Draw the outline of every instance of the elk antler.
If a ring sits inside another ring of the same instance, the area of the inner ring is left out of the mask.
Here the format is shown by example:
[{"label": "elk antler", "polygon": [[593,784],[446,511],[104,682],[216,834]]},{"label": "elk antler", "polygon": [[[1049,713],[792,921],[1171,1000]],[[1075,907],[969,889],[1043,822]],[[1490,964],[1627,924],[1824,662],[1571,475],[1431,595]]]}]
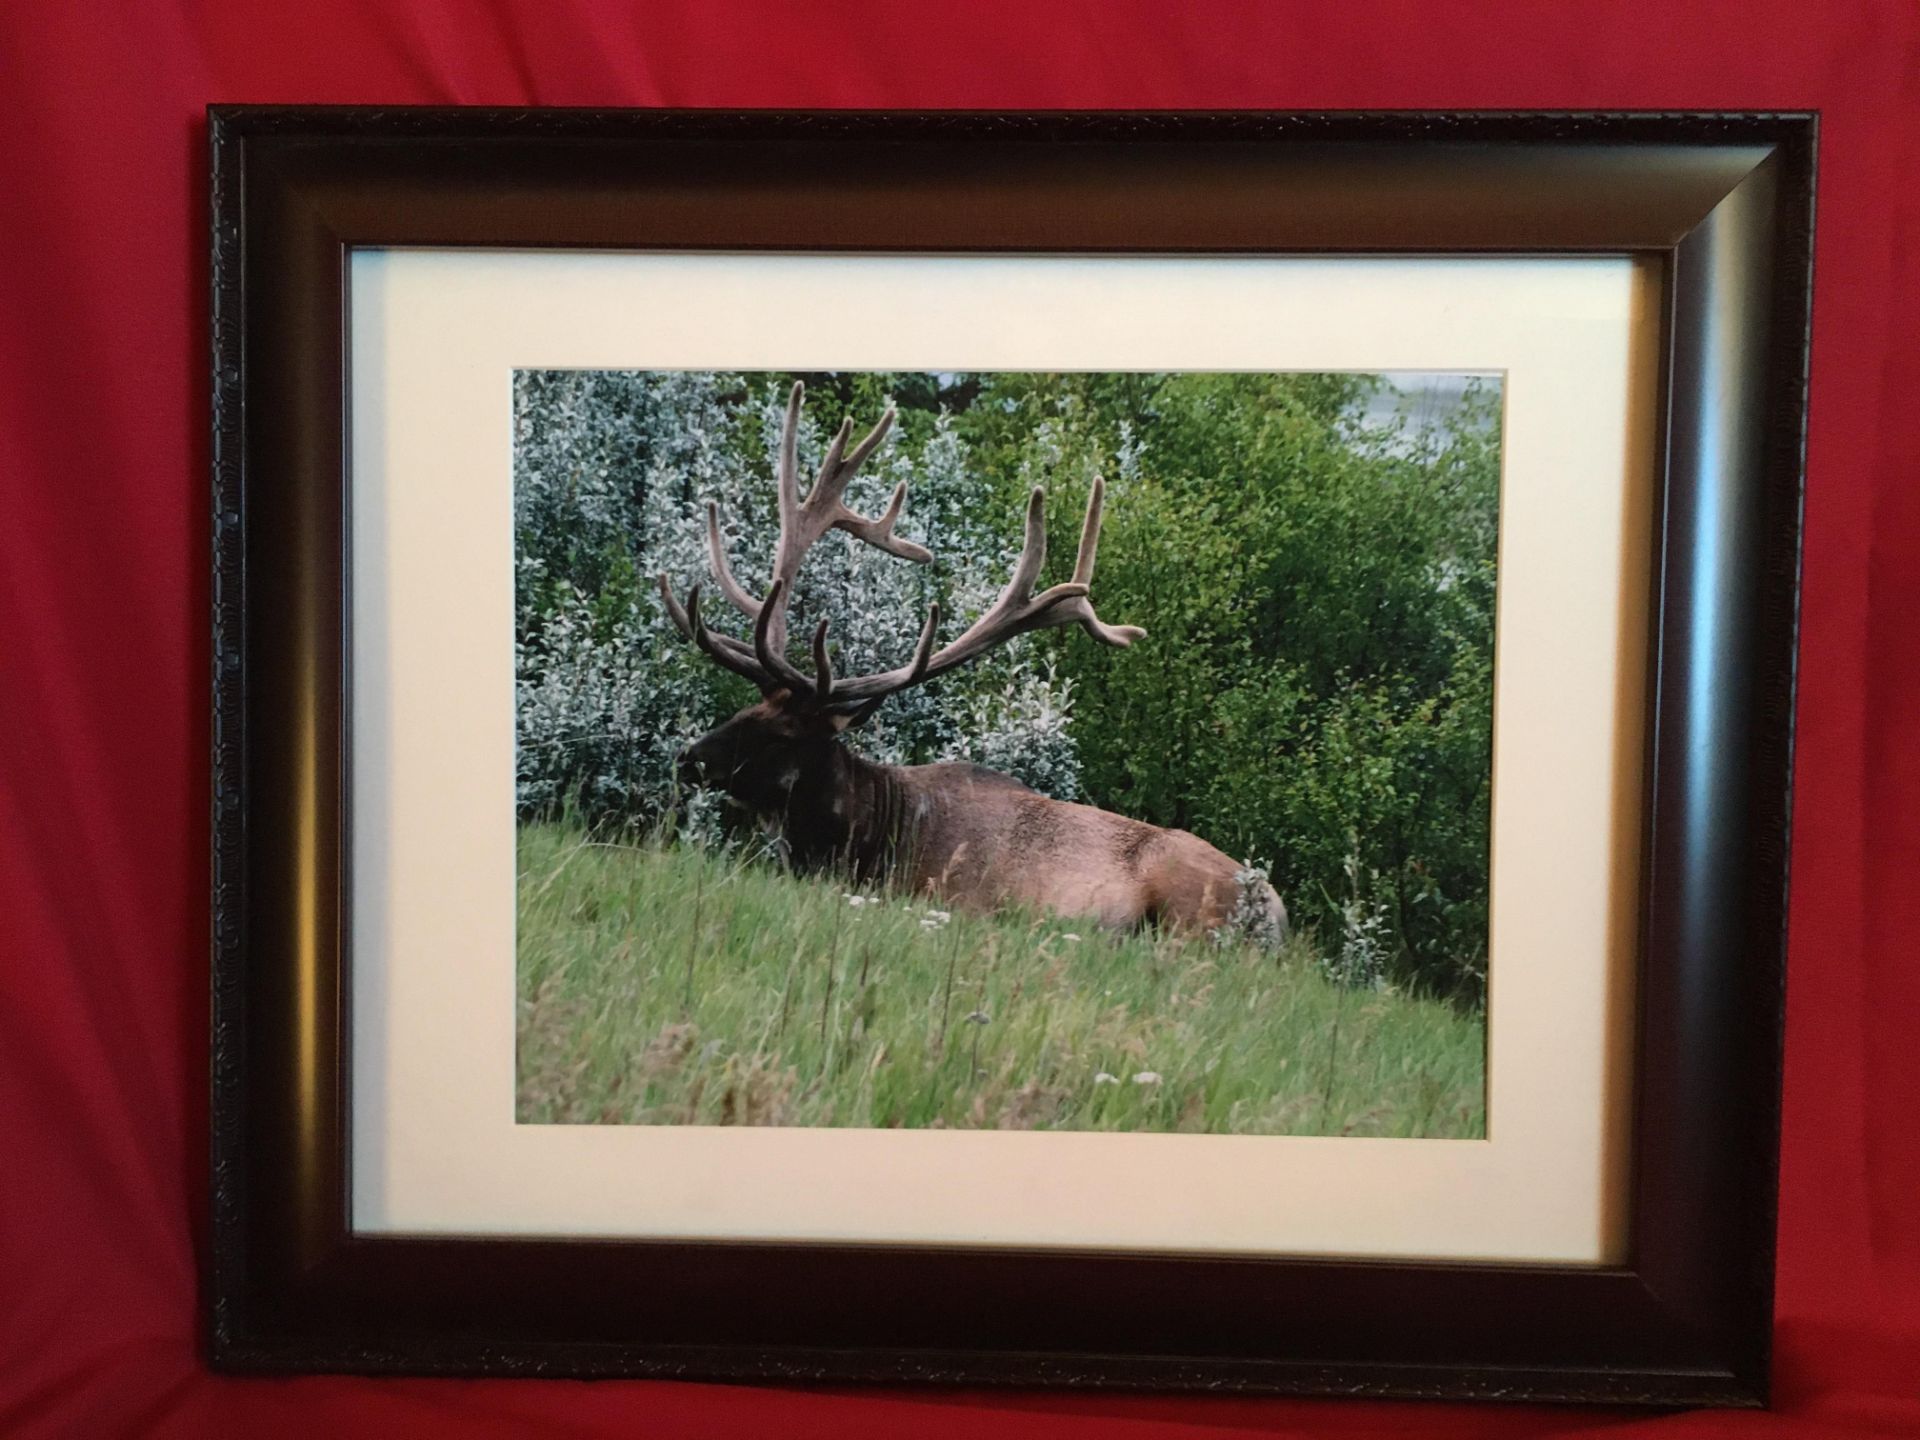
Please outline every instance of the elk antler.
[{"label": "elk antler", "polygon": [[893,534],[905,502],[906,482],[897,483],[886,509],[878,519],[869,519],[846,506],[842,497],[855,472],[878,447],[896,418],[890,406],[866,436],[849,451],[852,420],[843,420],[804,500],[798,493],[797,432],[805,386],[797,381],[790,393],[779,452],[778,471],[779,535],[767,600],[758,602],[732,577],[721,538],[717,505],[710,500],[707,509],[708,549],[715,573],[728,600],[750,619],[759,620],[766,605],[774,608],[767,641],[774,652],[783,652],[787,638],[786,611],[804,556],[829,530],[839,528],[884,551],[920,564],[932,561],[931,551]]},{"label": "elk antler", "polygon": [[1033,590],[1045,561],[1044,492],[1036,486],[1028,501],[1023,549],[1009,580],[994,603],[964,633],[932,655],[887,673],[840,682],[834,692],[836,702],[876,700],[964,664],[1020,633],[1076,623],[1101,642],[1124,649],[1147,632],[1132,625],[1110,626],[1099,619],[1089,598],[1104,504],[1104,482],[1096,477],[1090,493],[1072,579],[1034,595]]},{"label": "elk antler", "polygon": [[732,605],[755,624],[753,645],[694,628],[697,612],[679,607],[664,573],[658,579],[673,624],[718,662],[768,691],[785,688],[823,705],[837,693],[826,648],[826,621],[822,621],[813,639],[815,674],[811,679],[786,660],[787,612],[804,555],[830,530],[838,528],[888,553],[920,563],[931,562],[932,552],[893,533],[905,503],[906,482],[897,484],[885,510],[876,520],[853,511],[841,498],[854,474],[878,447],[896,417],[890,407],[867,435],[849,450],[852,420],[843,420],[805,498],[798,491],[797,437],[804,386],[796,381],[790,393],[779,450],[777,476],[779,531],[770,586],[764,599],[756,599],[735,579],[725,554],[717,503],[707,503],[707,537],[710,562],[722,593]]},{"label": "elk antler", "polygon": [[684,611],[663,572],[658,583],[674,626],[720,665],[755,682],[766,694],[782,688],[807,698],[815,708],[855,708],[865,715],[885,697],[966,662],[1022,632],[1076,623],[1104,643],[1125,648],[1146,632],[1136,626],[1108,626],[1098,618],[1089,599],[1103,506],[1104,482],[1093,482],[1072,579],[1034,596],[1033,589],[1045,559],[1044,494],[1036,487],[1028,501],[1024,547],[1010,580],[992,606],[957,639],[935,653],[932,647],[941,612],[933,604],[909,662],[880,674],[841,679],[834,677],[827,648],[828,621],[820,620],[811,642],[815,673],[810,679],[786,658],[787,611],[801,563],[809,549],[834,527],[887,552],[923,564],[933,559],[930,550],[893,534],[907,494],[905,481],[897,484],[882,516],[871,520],[849,509],[842,499],[848,481],[884,438],[896,415],[890,407],[865,438],[848,451],[852,420],[843,421],[805,499],[797,493],[797,429],[804,388],[797,382],[790,393],[778,460],[779,533],[770,585],[764,600],[756,599],[733,577],[722,542],[717,504],[706,505],[709,559],[722,594],[754,624],[752,645],[706,628],[699,611],[699,586],[691,588]]}]

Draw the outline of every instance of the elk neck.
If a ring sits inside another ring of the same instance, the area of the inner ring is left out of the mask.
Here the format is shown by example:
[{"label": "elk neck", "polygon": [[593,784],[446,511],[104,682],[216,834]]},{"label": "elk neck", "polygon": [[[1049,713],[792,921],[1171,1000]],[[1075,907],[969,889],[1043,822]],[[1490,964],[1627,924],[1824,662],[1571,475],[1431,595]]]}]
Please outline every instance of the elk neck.
[{"label": "elk neck", "polygon": [[796,776],[779,823],[793,865],[807,871],[843,868],[862,881],[885,880],[903,838],[904,794],[895,768],[863,759],[836,739]]}]

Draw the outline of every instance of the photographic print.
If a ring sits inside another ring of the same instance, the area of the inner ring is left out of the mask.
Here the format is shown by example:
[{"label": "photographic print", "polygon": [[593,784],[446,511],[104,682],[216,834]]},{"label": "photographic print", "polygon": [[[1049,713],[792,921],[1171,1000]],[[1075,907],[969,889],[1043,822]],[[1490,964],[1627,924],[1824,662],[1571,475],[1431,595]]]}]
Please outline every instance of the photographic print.
[{"label": "photographic print", "polygon": [[1502,379],[1482,374],[519,371],[514,377],[518,1120],[524,1123],[1033,1129],[1464,1138],[1484,1137],[1491,746]]}]

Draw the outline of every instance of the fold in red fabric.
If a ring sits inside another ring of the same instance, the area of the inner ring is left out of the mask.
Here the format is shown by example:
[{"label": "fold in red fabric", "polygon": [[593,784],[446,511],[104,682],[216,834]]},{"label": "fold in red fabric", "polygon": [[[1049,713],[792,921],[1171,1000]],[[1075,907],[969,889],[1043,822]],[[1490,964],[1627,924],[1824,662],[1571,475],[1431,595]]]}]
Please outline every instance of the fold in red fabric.
[{"label": "fold in red fabric", "polygon": [[[1387,1436],[1920,1434],[1920,946],[1920,286],[1920,12],[1907,0],[1808,7],[1783,0],[1455,6],[1388,0],[1322,5],[985,0],[962,6],[590,0],[343,0],[328,6],[84,6],[25,0],[0,16],[0,898],[0,1432],[10,1436],[601,1435]],[[1778,1406],[1773,1414],[1630,1417],[1577,1411],[1108,1396],[802,1392],[686,1384],[236,1379],[208,1374],[199,1356],[198,1277],[206,1230],[208,563],[204,106],[210,101],[858,107],[1820,108],[1823,114],[1779,1283]]]}]

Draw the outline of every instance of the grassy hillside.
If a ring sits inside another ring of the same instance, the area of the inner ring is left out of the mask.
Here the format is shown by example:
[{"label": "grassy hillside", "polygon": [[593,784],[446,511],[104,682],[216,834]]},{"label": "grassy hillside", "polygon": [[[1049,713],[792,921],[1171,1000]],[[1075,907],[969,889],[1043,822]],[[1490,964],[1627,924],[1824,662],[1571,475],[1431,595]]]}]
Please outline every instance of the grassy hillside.
[{"label": "grassy hillside", "polygon": [[967,916],[681,848],[600,844],[562,826],[526,825],[519,836],[518,1117],[522,1122],[1037,1128],[1468,1137],[1485,1134],[1481,1023],[1441,1003],[1334,986],[1320,974],[1308,939],[1296,938],[1282,956],[1158,935],[1108,936],[1077,922],[1025,915]]}]

